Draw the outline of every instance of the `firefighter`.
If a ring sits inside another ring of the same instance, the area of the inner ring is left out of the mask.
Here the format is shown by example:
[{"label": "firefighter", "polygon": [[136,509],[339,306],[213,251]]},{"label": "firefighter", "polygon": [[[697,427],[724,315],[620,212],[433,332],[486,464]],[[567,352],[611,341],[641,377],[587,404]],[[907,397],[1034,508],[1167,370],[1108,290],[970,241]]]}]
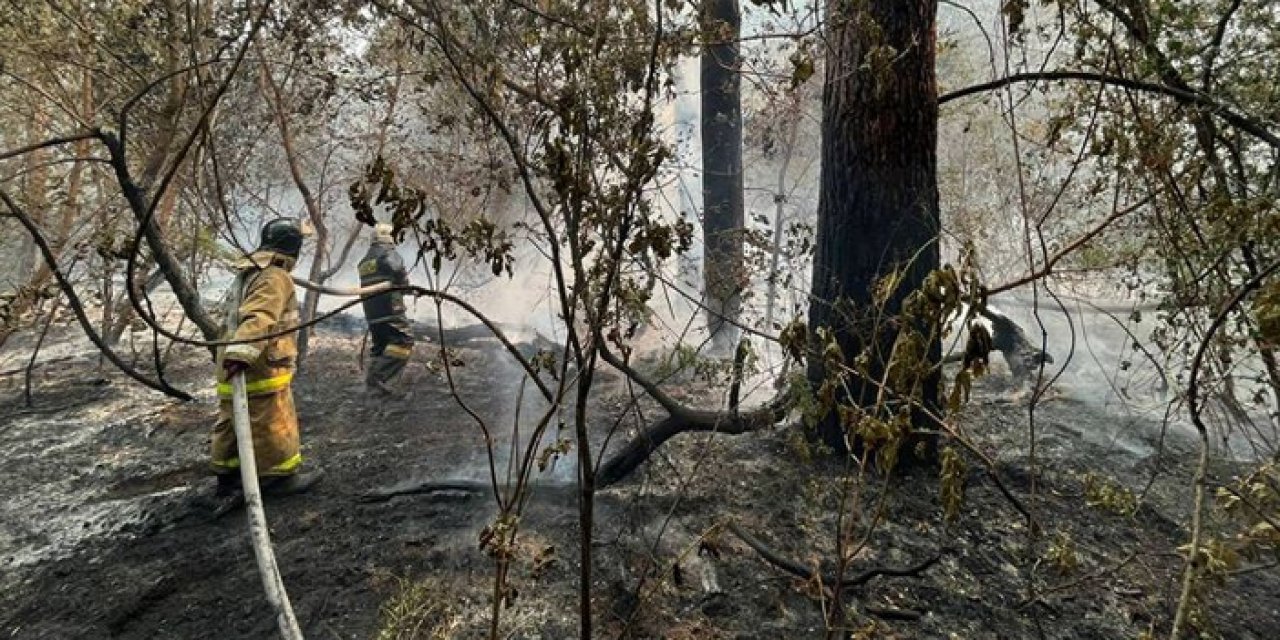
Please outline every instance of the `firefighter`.
[{"label": "firefighter", "polygon": [[295,334],[299,319],[297,298],[290,273],[296,263],[304,236],[296,222],[281,217],[263,226],[259,246],[252,254],[233,265],[236,275],[224,303],[224,341],[249,341],[217,348],[217,389],[220,402],[218,418],[212,434],[212,467],[217,476],[217,496],[224,497],[238,495],[240,488],[239,460],[233,423],[231,377],[244,372],[256,465],[264,494],[284,495],[306,491],[320,479],[320,471],[303,472],[299,428],[291,387],[297,352]]},{"label": "firefighter", "polygon": [[[366,387],[371,393],[381,396],[401,396],[391,385],[403,371],[411,355],[414,342],[401,291],[392,291],[363,300],[363,308],[372,338],[371,362],[366,375]],[[392,225],[382,223],[375,225],[373,242],[358,267],[362,287],[388,282],[395,286],[407,286],[409,282],[403,259],[396,250]]]}]

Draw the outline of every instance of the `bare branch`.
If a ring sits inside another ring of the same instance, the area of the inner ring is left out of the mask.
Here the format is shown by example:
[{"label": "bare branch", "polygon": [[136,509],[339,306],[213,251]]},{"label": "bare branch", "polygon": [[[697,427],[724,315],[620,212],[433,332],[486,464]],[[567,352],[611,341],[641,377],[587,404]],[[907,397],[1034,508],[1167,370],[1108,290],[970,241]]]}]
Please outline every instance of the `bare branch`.
[{"label": "bare branch", "polygon": [[163,380],[153,380],[143,375],[123,361],[102,339],[93,327],[73,286],[57,265],[57,261],[52,249],[32,220],[9,196],[5,191],[0,190],[0,199],[27,230],[36,244],[67,299],[86,335],[90,340],[108,360],[128,376],[149,387],[172,397],[184,400],[193,400],[192,396],[171,386]]},{"label": "bare branch", "polygon": [[82,140],[99,138],[99,132],[95,130],[89,130],[66,136],[54,138],[35,143],[16,149],[0,153],[0,160],[5,160],[42,149],[71,143]]},{"label": "bare branch", "polygon": [[1280,148],[1280,139],[1261,123],[1237,112],[1221,102],[1205,94],[1160,83],[1149,82],[1100,73],[1079,71],[1049,71],[1013,74],[1002,78],[964,88],[939,96],[938,101],[940,105],[961,98],[1007,87],[1011,85],[1030,82],[1071,80],[1092,82],[1171,97],[1180,103],[1208,108],[1210,112],[1235,127],[1246,132],[1273,147]]},{"label": "bare branch", "polygon": [[877,567],[847,578],[817,574],[814,569],[783,555],[759,539],[745,531],[737,523],[729,522],[725,528],[758,553],[768,562],[774,566],[800,578],[807,580],[819,579],[824,586],[834,586],[838,583],[845,587],[862,585],[880,576],[897,577],[916,577],[940,561],[944,554],[939,553],[914,566],[902,568]]},{"label": "bare branch", "polygon": [[1122,209],[1115,210],[1090,230],[1049,257],[1041,269],[1035,272],[987,290],[988,296],[1009,291],[1044,278],[1052,274],[1054,268],[1061,260],[1070,255],[1094,239],[1117,221],[1140,209],[1150,203],[1156,195],[1152,192],[1136,203]]}]

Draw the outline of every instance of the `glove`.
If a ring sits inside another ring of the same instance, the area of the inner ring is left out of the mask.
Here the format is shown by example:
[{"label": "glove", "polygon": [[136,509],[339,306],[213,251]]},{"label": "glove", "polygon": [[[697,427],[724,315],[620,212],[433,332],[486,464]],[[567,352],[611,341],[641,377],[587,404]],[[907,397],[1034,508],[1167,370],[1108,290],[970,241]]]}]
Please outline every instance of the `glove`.
[{"label": "glove", "polygon": [[225,359],[222,364],[226,379],[230,380],[237,374],[246,371],[250,366],[246,363],[241,361],[229,359]]}]

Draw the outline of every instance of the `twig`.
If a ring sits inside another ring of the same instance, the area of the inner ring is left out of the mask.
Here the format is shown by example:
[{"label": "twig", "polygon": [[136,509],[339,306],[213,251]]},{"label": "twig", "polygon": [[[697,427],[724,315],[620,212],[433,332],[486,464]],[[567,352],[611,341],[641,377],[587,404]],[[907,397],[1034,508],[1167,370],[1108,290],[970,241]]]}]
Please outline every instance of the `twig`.
[{"label": "twig", "polygon": [[[759,554],[765,560],[774,566],[805,580],[814,580],[815,572],[812,568],[786,557],[755,537],[745,531],[737,523],[729,522],[725,528],[740,539]],[[879,567],[868,570],[851,577],[840,579],[834,576],[818,576],[824,585],[832,585],[839,584],[845,587],[862,585],[880,576],[901,577],[916,577],[941,560],[944,553],[940,553],[916,565],[905,568],[891,568]]]},{"label": "twig", "polygon": [[1280,139],[1262,124],[1232,110],[1218,100],[1192,90],[1178,88],[1160,83],[1155,83],[1092,72],[1068,71],[1049,71],[1012,74],[1006,77],[968,87],[939,96],[938,105],[968,96],[1008,87],[1014,84],[1037,81],[1056,81],[1071,80],[1092,82],[1171,97],[1180,103],[1205,107],[1233,126],[1248,133],[1273,147],[1280,147]]},{"label": "twig", "polygon": [[0,152],[0,160],[4,160],[49,147],[56,146],[89,139],[94,139],[98,137],[97,131],[86,131],[62,137],[53,138],[8,151]]},{"label": "twig", "polygon": [[41,332],[34,347],[26,368],[26,372],[24,378],[24,405],[28,408],[32,408],[32,372],[44,341],[56,316],[61,300],[61,295],[54,302]]},{"label": "twig", "polygon": [[994,295],[1012,290],[1045,278],[1052,274],[1055,266],[1063,259],[1071,255],[1092,241],[1120,219],[1147,206],[1154,198],[1154,194],[1148,196],[1125,208],[1116,210],[1088,231],[1083,234],[1070,243],[1047,258],[1039,270],[1009,282],[991,288],[986,291],[987,295]]},{"label": "twig", "polygon": [[1228,576],[1235,577],[1268,570],[1280,567],[1280,561],[1259,565],[1244,567],[1228,572]]},{"label": "twig", "polygon": [[1203,421],[1200,400],[1200,374],[1206,353],[1213,342],[1213,337],[1244,298],[1260,285],[1262,281],[1280,269],[1280,262],[1276,262],[1246,281],[1219,311],[1206,330],[1193,359],[1188,383],[1187,396],[1188,407],[1192,421],[1200,437],[1200,452],[1194,480],[1194,501],[1191,537],[1176,614],[1170,634],[1171,640],[1178,640],[1188,614],[1197,570],[1201,564],[1200,557],[1200,544],[1202,533],[1202,517],[1208,461],[1209,438],[1207,428]]}]

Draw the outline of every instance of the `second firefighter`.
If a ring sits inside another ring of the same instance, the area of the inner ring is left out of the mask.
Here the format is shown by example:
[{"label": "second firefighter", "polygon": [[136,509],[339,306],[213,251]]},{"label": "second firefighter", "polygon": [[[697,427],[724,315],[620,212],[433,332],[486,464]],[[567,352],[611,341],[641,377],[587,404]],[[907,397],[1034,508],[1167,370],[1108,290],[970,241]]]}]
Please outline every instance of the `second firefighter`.
[{"label": "second firefighter", "polygon": [[[366,385],[370,392],[379,395],[401,395],[392,386],[407,364],[412,352],[414,342],[406,312],[403,291],[392,291],[366,299],[362,304],[372,341],[371,361],[366,378]],[[396,249],[392,226],[388,224],[376,224],[374,231],[374,240],[358,267],[362,287],[388,282],[395,286],[407,286],[409,282],[404,262]]]}]

